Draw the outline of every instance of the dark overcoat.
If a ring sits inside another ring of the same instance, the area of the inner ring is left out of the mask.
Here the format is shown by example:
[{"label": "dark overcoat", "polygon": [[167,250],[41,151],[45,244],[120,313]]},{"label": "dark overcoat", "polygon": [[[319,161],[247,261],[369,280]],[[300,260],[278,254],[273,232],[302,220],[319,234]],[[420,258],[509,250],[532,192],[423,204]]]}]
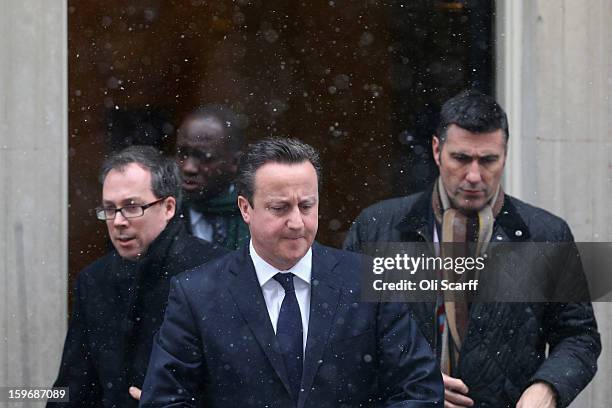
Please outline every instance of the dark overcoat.
[{"label": "dark overcoat", "polygon": [[124,261],[115,250],[91,264],[79,273],[75,287],[73,310],[64,347],[59,373],[54,387],[69,387],[70,403],[48,403],[49,407],[135,407],[139,404],[128,395],[129,386],[142,387],[151,350],[153,335],[160,327],[166,307],[171,278],[179,273],[202,264],[227,252],[225,249],[212,245],[191,236],[187,233],[182,222],[176,216],[151,244],[145,256],[137,262]]}]

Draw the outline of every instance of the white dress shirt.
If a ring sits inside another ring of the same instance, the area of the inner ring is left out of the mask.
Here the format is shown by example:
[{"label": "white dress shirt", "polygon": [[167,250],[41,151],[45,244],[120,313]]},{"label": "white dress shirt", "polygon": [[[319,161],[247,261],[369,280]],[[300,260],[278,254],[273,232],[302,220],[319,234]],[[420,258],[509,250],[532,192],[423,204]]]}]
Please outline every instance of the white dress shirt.
[{"label": "white dress shirt", "polygon": [[208,242],[213,242],[213,227],[203,215],[203,214],[197,211],[192,208],[189,208],[189,214],[191,226],[192,234],[193,235]]},{"label": "white dress shirt", "polygon": [[303,329],[303,347],[304,351],[306,346],[310,306],[311,284],[312,256],[312,248],[290,269],[285,271],[280,271],[268,263],[259,256],[255,250],[251,241],[249,246],[251,256],[266,305],[273,328],[276,334],[277,323],[280,311],[285,292],[281,284],[272,278],[278,273],[292,273],[295,275],[294,280],[295,293],[300,310]]}]

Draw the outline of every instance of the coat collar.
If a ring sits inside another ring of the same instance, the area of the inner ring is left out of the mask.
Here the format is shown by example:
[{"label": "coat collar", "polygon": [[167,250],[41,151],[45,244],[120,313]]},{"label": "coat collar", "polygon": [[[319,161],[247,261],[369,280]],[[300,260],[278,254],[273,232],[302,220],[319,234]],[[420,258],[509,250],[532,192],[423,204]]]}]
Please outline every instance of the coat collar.
[{"label": "coat collar", "polygon": [[[169,252],[178,235],[186,235],[186,231],[183,222],[175,215],[168,223],[162,232],[152,241],[143,257],[138,261],[139,267],[152,265],[161,266],[167,258]],[[157,273],[162,272],[160,268],[154,268],[153,272]]]},{"label": "coat collar", "polygon": [[343,285],[340,273],[334,273],[335,268],[339,261],[334,253],[328,248],[314,243],[313,248],[313,254],[311,292],[311,300],[308,336],[306,347],[302,380],[302,387],[304,391],[299,394],[298,408],[303,407],[307,399],[323,357],[325,349],[329,342],[330,333],[337,311]]},{"label": "coat collar", "polygon": [[431,197],[433,189],[433,184],[428,189],[422,192],[412,207],[410,212],[406,214],[396,227],[400,233],[402,242],[417,242],[422,241],[433,242],[433,233],[434,217],[431,205]]},{"label": "coat collar", "polygon": [[515,204],[517,200],[506,194],[503,206],[499,214],[496,218],[494,228],[492,239],[499,242],[523,242],[531,240],[531,235],[528,227],[518,211]]},{"label": "coat collar", "polygon": [[[134,263],[135,275],[129,297],[127,311],[129,319],[133,313],[137,299],[140,294],[140,289],[147,282],[153,282],[168,274],[168,264],[169,259],[168,255],[171,253],[173,245],[179,236],[186,233],[183,223],[175,216],[170,221],[166,227],[152,242],[143,257]],[[123,262],[115,250],[114,264],[112,268],[118,268]]]},{"label": "coat collar", "polygon": [[[400,233],[402,242],[433,241],[433,228],[435,221],[431,204],[431,197],[433,190],[433,184],[428,189],[421,193],[412,207],[410,212],[405,215],[396,227]],[[528,227],[519,213],[515,205],[516,199],[505,193],[504,203],[500,212],[495,221],[492,239],[498,242],[521,242],[528,241],[531,236]]]},{"label": "coat collar", "polygon": [[270,363],[289,394],[291,395],[291,389],[288,379],[286,370],[269,316],[263,295],[258,281],[253,263],[249,254],[249,249],[246,245],[237,251],[237,255],[233,259],[229,266],[229,270],[232,275],[232,279],[229,283],[229,290],[246,322]]}]

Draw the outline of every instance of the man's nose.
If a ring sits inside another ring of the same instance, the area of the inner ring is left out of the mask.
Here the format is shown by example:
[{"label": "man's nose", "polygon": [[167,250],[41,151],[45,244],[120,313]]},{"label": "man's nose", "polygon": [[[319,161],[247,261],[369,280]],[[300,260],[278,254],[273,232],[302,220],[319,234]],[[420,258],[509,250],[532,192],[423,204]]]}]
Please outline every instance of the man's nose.
[{"label": "man's nose", "polygon": [[120,211],[116,212],[115,217],[112,222],[115,227],[125,226],[128,225],[129,222],[122,213],[123,212]]},{"label": "man's nose", "polygon": [[303,228],[304,224],[301,212],[298,206],[295,206],[288,215],[289,217],[287,221],[287,227],[294,230],[298,230]]},{"label": "man's nose", "polygon": [[477,160],[473,160],[470,164],[468,170],[468,172],[466,176],[466,181],[467,181],[471,184],[477,184],[481,182],[482,181],[481,172],[480,166]]},{"label": "man's nose", "polygon": [[181,169],[183,173],[191,175],[194,175],[198,173],[198,165],[197,160],[189,156],[187,156],[187,157],[180,161]]}]

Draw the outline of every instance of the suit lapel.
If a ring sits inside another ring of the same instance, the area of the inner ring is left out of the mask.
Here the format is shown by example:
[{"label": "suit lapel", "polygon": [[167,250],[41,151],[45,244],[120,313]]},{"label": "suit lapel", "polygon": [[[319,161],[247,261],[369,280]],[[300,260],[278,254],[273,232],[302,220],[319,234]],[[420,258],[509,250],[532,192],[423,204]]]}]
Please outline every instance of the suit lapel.
[{"label": "suit lapel", "polygon": [[332,272],[338,261],[324,248],[314,242],[313,247],[313,254],[311,288],[311,302],[307,341],[305,353],[302,381],[302,387],[305,391],[301,393],[298,402],[298,407],[303,407],[307,399],[326,347],[329,341],[330,331],[333,324],[338,307],[342,287],[340,278]]},{"label": "suit lapel", "polygon": [[233,282],[228,286],[236,304],[272,366],[285,387],[290,395],[291,394],[286,371],[279,349],[276,339],[273,327],[271,323],[265,302],[256,274],[252,261],[248,252],[248,246],[244,247],[240,256],[236,258],[230,267],[230,271],[234,274]]}]

